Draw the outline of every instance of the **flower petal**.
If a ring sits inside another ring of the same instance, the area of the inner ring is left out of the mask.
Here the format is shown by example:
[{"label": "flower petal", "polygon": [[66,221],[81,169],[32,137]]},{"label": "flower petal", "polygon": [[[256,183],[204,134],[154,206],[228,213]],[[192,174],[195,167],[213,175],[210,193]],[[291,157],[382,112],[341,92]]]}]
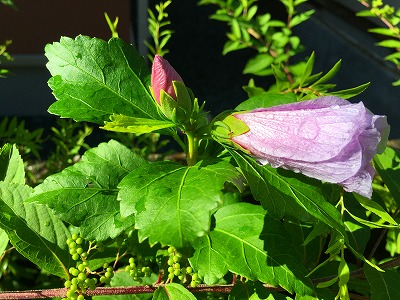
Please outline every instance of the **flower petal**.
[{"label": "flower petal", "polygon": [[[303,101],[308,103],[290,104],[278,106],[271,109],[264,109],[246,113],[238,113],[233,115],[246,123],[251,130],[244,134],[233,138],[232,140],[248,150],[254,155],[261,158],[265,156],[274,157],[278,160],[282,159],[303,160],[310,162],[316,162],[331,159],[340,153],[345,146],[351,142],[353,136],[358,135],[365,127],[365,107],[361,102],[357,104],[336,105],[324,108],[327,102],[333,102],[331,97],[325,97],[320,101]],[[312,109],[311,104],[315,105],[319,108]],[[283,106],[291,110],[281,110]],[[299,110],[293,109],[301,106]]]},{"label": "flower petal", "polygon": [[151,80],[151,84],[156,100],[160,105],[160,91],[163,90],[169,95],[176,100],[176,95],[171,81],[178,81],[183,82],[183,81],[179,74],[175,70],[169,63],[169,62],[160,56],[156,55],[153,62],[152,69]]}]

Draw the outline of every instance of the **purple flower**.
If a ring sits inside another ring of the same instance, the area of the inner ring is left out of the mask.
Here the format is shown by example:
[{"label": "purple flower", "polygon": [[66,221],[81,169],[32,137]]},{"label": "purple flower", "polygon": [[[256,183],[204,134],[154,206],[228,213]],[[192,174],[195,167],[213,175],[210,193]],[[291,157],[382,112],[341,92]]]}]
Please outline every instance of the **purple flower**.
[{"label": "purple flower", "polygon": [[347,192],[355,192],[371,199],[372,191],[371,183],[375,172],[371,164],[371,160],[376,153],[382,153],[386,146],[390,127],[387,123],[385,116],[375,115],[365,108],[362,102],[355,104],[333,96],[328,96],[312,100],[253,110],[254,111],[233,114],[233,116],[242,121],[248,126],[249,130],[243,134],[232,137],[232,141],[251,153],[261,165],[269,164],[273,167],[282,167],[327,182],[340,184]]},{"label": "purple flower", "polygon": [[160,104],[160,93],[162,89],[174,99],[176,100],[176,96],[174,88],[172,82],[177,81],[183,82],[183,81],[179,74],[175,70],[169,63],[169,62],[158,55],[156,55],[153,62],[152,69],[151,80],[151,84],[156,101]]}]

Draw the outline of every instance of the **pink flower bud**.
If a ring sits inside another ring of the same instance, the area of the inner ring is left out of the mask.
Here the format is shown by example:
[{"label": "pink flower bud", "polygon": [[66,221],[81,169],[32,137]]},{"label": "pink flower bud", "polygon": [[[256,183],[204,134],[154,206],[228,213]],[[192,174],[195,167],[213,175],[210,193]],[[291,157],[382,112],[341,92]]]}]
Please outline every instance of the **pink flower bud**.
[{"label": "pink flower bud", "polygon": [[375,172],[371,164],[374,154],[383,152],[387,142],[390,127],[387,123],[385,116],[374,115],[364,107],[362,102],[355,104],[333,96],[329,96],[312,100],[259,109],[250,112],[238,113],[232,115],[242,121],[249,127],[248,131],[232,138],[232,141],[249,151],[257,160],[261,164],[268,164],[274,167],[282,167],[327,182],[339,184],[348,192],[355,192],[369,198],[372,194],[372,180]]},{"label": "pink flower bud", "polygon": [[160,104],[160,93],[162,89],[174,99],[176,100],[176,96],[172,82],[177,81],[183,82],[183,81],[179,74],[175,70],[169,63],[169,62],[158,55],[156,55],[153,62],[152,69],[151,80],[151,84],[156,101]]}]

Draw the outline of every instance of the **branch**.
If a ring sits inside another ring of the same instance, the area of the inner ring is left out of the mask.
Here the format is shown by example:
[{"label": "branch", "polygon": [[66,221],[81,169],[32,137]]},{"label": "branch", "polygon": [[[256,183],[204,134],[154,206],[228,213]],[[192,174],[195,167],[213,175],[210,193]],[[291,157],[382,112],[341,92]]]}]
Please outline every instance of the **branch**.
[{"label": "branch", "polygon": [[[60,288],[58,289],[32,290],[24,291],[4,292],[0,292],[0,300],[35,299],[41,299],[59,297],[65,297],[66,293],[68,289],[64,288]],[[89,296],[108,295],[137,294],[154,293],[158,287],[162,286],[162,285],[146,286],[116,287],[99,287],[94,290],[89,290],[84,294]],[[191,292],[208,292],[229,294],[235,284],[219,285],[211,286],[203,284],[200,284],[195,287],[185,287]],[[397,257],[389,261],[378,265],[380,268],[385,269],[392,268],[400,265],[400,257]],[[364,276],[364,271],[362,267],[350,273],[351,278]],[[265,283],[263,286],[270,291],[280,292],[285,290],[279,287],[274,287]],[[328,277],[318,278],[311,281],[315,284],[330,280],[337,275]],[[360,298],[353,298],[356,299],[364,299],[361,295]]]}]

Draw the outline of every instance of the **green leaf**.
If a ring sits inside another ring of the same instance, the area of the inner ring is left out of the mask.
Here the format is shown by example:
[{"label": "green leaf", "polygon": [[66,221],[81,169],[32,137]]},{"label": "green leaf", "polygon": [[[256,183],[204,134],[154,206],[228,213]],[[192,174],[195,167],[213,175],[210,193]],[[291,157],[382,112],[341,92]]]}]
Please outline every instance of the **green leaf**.
[{"label": "green leaf", "polygon": [[274,293],[269,291],[258,282],[254,282],[248,281],[247,282],[237,281],[231,291],[229,295],[229,300],[242,300],[246,299],[253,300],[289,300],[289,298],[282,294],[278,293]]},{"label": "green leaf", "polygon": [[15,145],[5,144],[0,150],[0,181],[3,181],[11,183],[15,183],[24,184],[25,182],[25,177],[24,164],[21,158]]},{"label": "green leaf", "polygon": [[366,210],[371,212],[380,217],[383,221],[387,222],[392,225],[398,225],[396,221],[376,202],[368,199],[358,194],[353,194],[356,199]]},{"label": "green leaf", "polygon": [[205,236],[198,239],[193,245],[195,252],[193,256],[189,260],[192,267],[197,271],[199,276],[203,281],[205,283],[210,285],[218,282],[228,271],[228,267],[223,256],[216,251],[212,248],[211,241],[209,236]]},{"label": "green leaf", "polygon": [[334,92],[330,92],[330,95],[332,95],[340,97],[344,99],[348,99],[357,95],[361,93],[365,90],[367,89],[370,84],[371,83],[365,83],[367,84],[363,84],[354,88],[352,88],[344,90]]},{"label": "green leaf", "polygon": [[299,85],[301,86],[306,82],[308,78],[312,73],[314,65],[315,59],[315,54],[313,51],[312,53],[307,61],[302,75],[300,80]]},{"label": "green leaf", "polygon": [[388,147],[387,147],[383,153],[378,155],[375,155],[373,161],[374,161],[374,165],[377,171],[390,191],[398,206],[400,206],[400,157],[398,153],[394,150]]},{"label": "green leaf", "polygon": [[312,87],[313,87],[326,82],[330,80],[330,79],[334,77],[339,70],[341,65],[341,60],[339,60],[327,73],[311,85],[309,86]]},{"label": "green leaf", "polygon": [[400,48],[400,41],[398,40],[386,40],[376,43],[376,45],[389,48]]},{"label": "green leaf", "polygon": [[212,211],[221,205],[221,192],[226,182],[231,182],[238,186],[241,186],[241,175],[230,163],[223,161],[201,162],[191,167],[184,166],[173,162],[156,162],[137,169],[124,178],[119,186],[120,190],[119,197],[121,204],[121,215],[126,217],[134,213],[136,214],[136,222],[135,226],[139,231],[139,241],[149,238],[150,244],[160,243],[170,245],[179,248],[185,247],[194,242],[198,238],[208,233],[210,226],[210,218]]},{"label": "green leaf", "polygon": [[252,58],[247,62],[245,68],[244,66],[243,74],[257,74],[267,68],[273,63],[274,59],[270,54],[262,53],[263,54],[259,54]]},{"label": "green leaf", "polygon": [[368,29],[369,32],[371,32],[379,34],[393,37],[397,37],[398,33],[395,32],[395,30],[388,28],[374,28],[372,29]]},{"label": "green leaf", "polygon": [[289,27],[292,28],[306,21],[314,14],[315,10],[309,10],[305,12],[300,14],[295,15],[290,21],[289,23]]},{"label": "green leaf", "polygon": [[370,285],[371,293],[371,300],[382,300],[386,299],[391,300],[400,299],[400,292],[398,288],[398,283],[400,280],[400,273],[390,270],[385,270],[385,272],[380,272],[366,264],[364,268],[365,275]]},{"label": "green leaf", "polygon": [[169,121],[160,120],[154,119],[150,119],[131,117],[123,115],[115,115],[115,114],[111,116],[111,121],[106,121],[104,126],[100,128],[107,130],[118,132],[132,133],[137,134],[149,133],[163,129],[177,126],[173,122]]},{"label": "green leaf", "polygon": [[189,291],[186,288],[179,284],[175,283],[170,283],[163,286],[161,286],[155,291],[152,299],[155,300],[178,300],[176,299],[183,300],[196,300],[196,297]]},{"label": "green leaf", "polygon": [[[131,287],[141,285],[132,279],[128,272],[115,272],[115,273],[111,280],[110,285],[112,287]],[[129,294],[121,295],[101,295],[92,297],[93,300],[143,300],[152,299],[153,295],[152,293],[147,293],[143,294],[133,294],[127,295]],[[148,277],[143,277],[142,285],[151,285],[158,280],[154,273],[150,278]],[[114,260],[115,262],[115,255]]]},{"label": "green leaf", "polygon": [[114,238],[124,230],[133,225],[133,219],[122,219],[119,210],[119,203],[117,199],[118,190],[117,185],[127,174],[147,162],[118,142],[111,140],[110,142],[101,144],[97,147],[89,150],[82,156],[82,160],[74,165],[65,169],[60,173],[50,176],[40,185],[35,188],[35,194],[28,201],[37,202],[48,206],[53,209],[56,215],[62,220],[80,228],[80,233],[87,239],[101,241],[110,237]]},{"label": "green leaf", "polygon": [[278,105],[291,103],[296,102],[296,95],[291,93],[283,94],[276,93],[270,92],[263,92],[255,96],[254,96],[238,105],[234,110],[240,111],[245,110],[252,110],[260,108],[266,108]]},{"label": "green leaf", "polygon": [[301,260],[292,249],[291,238],[279,220],[276,220],[266,214],[262,207],[246,203],[238,203],[222,207],[215,214],[216,224],[214,229],[210,234],[212,248],[224,258],[229,270],[234,273],[252,280],[258,280],[276,286],[280,286],[291,293],[304,294],[312,294],[311,281],[304,276],[307,272],[305,268],[301,265]]},{"label": "green leaf", "polygon": [[345,225],[348,233],[349,241],[349,242],[353,249],[359,253],[364,253],[365,249],[370,237],[370,229],[367,227],[351,221],[345,221]]},{"label": "green leaf", "polygon": [[9,241],[8,235],[7,234],[4,230],[0,228],[0,255],[2,255],[6,249],[8,245]]},{"label": "green leaf", "polygon": [[101,124],[109,120],[109,116],[113,114],[122,114],[128,116],[153,119],[159,119],[156,104],[149,90],[150,82],[150,72],[143,57],[139,55],[133,46],[125,43],[120,39],[114,38],[108,42],[95,38],[80,35],[74,39],[62,37],[60,41],[46,46],[46,55],[49,60],[47,66],[53,77],[48,81],[58,101],[52,104],[49,109],[51,113],[81,121],[88,121]]},{"label": "green leaf", "polygon": [[11,242],[17,251],[44,270],[54,275],[65,278],[68,278],[68,267],[70,263],[70,255],[68,251],[66,241],[70,234],[66,227],[60,220],[55,217],[47,207],[33,204],[25,204],[24,200],[28,198],[32,192],[32,189],[24,185],[4,182],[0,182],[0,226],[7,234]]},{"label": "green leaf", "polygon": [[[230,149],[230,152],[240,167],[249,185],[253,195],[256,200],[260,201],[263,206],[270,214],[276,218],[281,218],[285,215],[290,215],[302,221],[309,221],[311,215],[339,232],[342,236],[346,236],[343,222],[339,213],[336,208],[325,199],[322,193],[322,185],[320,181],[300,175],[290,171],[282,169],[275,169],[268,166],[261,166],[254,161],[254,159],[246,155]],[[299,181],[298,177],[302,178]]]}]

